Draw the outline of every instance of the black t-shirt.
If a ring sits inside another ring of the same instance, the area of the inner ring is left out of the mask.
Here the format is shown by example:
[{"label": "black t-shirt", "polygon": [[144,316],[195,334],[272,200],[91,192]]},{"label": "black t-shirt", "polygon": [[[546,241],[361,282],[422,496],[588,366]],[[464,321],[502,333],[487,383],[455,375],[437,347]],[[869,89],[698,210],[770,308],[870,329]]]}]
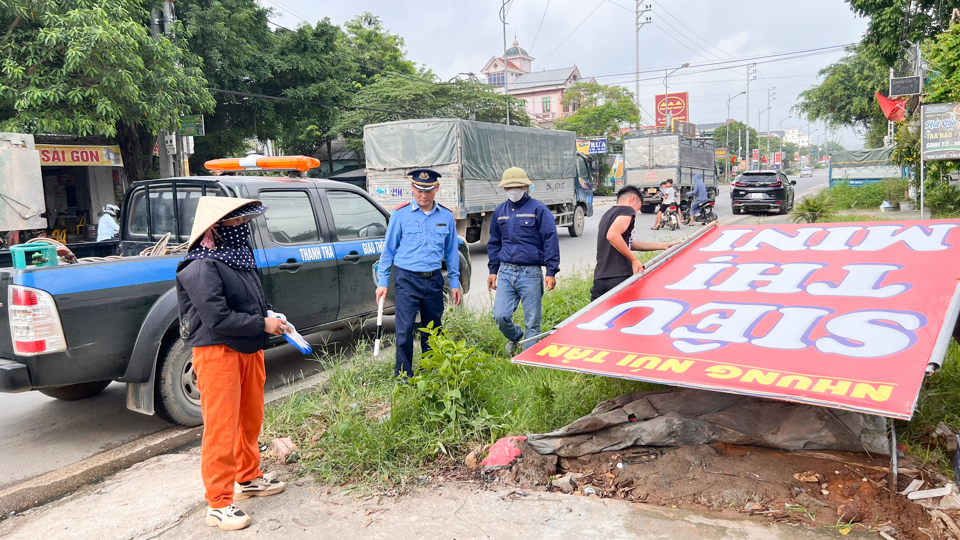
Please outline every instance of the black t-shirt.
[{"label": "black t-shirt", "polygon": [[630,277],[633,273],[632,262],[615,249],[606,238],[609,230],[614,221],[621,216],[630,216],[631,220],[629,225],[623,234],[623,238],[629,249],[635,222],[635,211],[630,206],[613,206],[601,218],[599,226],[597,245],[597,261],[594,274],[594,279],[598,279],[622,277]]}]

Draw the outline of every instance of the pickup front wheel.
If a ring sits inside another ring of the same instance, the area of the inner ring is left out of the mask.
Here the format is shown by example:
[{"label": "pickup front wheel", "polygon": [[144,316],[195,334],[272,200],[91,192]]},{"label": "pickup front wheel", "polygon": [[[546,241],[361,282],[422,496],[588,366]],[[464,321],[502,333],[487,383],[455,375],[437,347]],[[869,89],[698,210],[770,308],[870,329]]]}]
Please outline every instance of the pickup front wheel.
[{"label": "pickup front wheel", "polygon": [[200,404],[200,394],[197,382],[197,377],[193,367],[192,348],[186,346],[181,338],[177,341],[162,354],[159,363],[155,387],[155,410],[157,415],[169,422],[185,426],[198,426],[203,423]]}]

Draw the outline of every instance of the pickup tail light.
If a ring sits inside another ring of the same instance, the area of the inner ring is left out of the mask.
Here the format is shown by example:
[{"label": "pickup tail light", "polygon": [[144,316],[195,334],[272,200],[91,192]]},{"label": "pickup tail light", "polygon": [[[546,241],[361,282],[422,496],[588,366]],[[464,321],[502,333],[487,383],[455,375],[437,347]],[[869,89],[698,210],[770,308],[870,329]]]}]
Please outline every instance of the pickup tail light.
[{"label": "pickup tail light", "polygon": [[55,302],[52,296],[44,291],[21,286],[11,285],[8,289],[8,310],[10,330],[15,354],[21,356],[30,356],[65,351],[67,347]]}]

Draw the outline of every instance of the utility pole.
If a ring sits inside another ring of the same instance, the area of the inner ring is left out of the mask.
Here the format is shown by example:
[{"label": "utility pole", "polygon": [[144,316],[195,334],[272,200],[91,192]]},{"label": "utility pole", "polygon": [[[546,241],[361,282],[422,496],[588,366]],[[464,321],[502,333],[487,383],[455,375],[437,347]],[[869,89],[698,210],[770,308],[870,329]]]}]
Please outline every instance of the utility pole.
[{"label": "utility pole", "polygon": [[510,126],[510,103],[508,91],[508,75],[506,55],[507,50],[506,17],[506,7],[509,0],[502,0],[502,6],[500,12],[500,16],[503,28],[503,59],[504,65],[503,80],[506,103],[506,124]]},{"label": "utility pole", "polygon": [[782,127],[784,120],[791,118],[793,116],[788,116],[781,119],[779,124],[780,136],[780,142],[781,164],[781,168],[785,168],[784,167],[785,160],[783,154],[783,145],[784,133]]},{"label": "utility pole", "polygon": [[[159,158],[159,174],[161,178],[169,178],[175,175],[174,155],[170,152],[167,143],[173,134],[163,130],[158,132],[157,143]],[[172,22],[173,15],[171,2],[164,2],[163,9],[157,8],[151,9],[151,31],[155,38],[170,31]]]},{"label": "utility pole", "polygon": [[770,117],[771,115],[769,111],[772,110],[771,102],[775,94],[775,88],[771,88],[768,92],[768,101],[767,114],[768,118],[767,127],[767,153],[768,163],[769,165],[770,157]]},{"label": "utility pole", "polygon": [[[641,0],[636,0],[635,28],[636,58],[635,87],[635,102],[639,113],[640,107],[640,42],[639,33],[642,27],[652,21],[651,17],[647,16],[643,18],[645,14],[651,12],[651,4],[642,5]],[[638,130],[641,128],[641,118],[636,126]]]},{"label": "utility pole", "polygon": [[756,64],[751,64],[748,66],[747,77],[747,85],[745,93],[746,95],[746,113],[745,117],[747,142],[746,147],[746,155],[745,157],[747,165],[747,170],[752,170],[751,156],[750,152],[749,125],[749,90],[750,82],[756,79]]}]

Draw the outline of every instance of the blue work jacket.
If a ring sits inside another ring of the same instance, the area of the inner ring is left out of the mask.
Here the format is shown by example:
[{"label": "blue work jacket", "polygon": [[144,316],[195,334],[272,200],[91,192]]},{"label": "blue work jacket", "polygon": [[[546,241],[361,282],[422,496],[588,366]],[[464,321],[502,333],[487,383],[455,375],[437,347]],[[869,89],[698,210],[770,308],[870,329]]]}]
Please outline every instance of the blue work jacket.
[{"label": "blue work jacket", "polygon": [[501,263],[509,263],[517,265],[546,266],[546,276],[554,276],[559,272],[560,254],[558,237],[554,217],[543,203],[526,194],[517,204],[508,200],[498,206],[493,213],[490,229],[490,236],[487,248],[489,261],[488,267],[491,274],[497,274]]},{"label": "blue work jacket", "polygon": [[458,240],[454,216],[450,210],[436,203],[430,213],[424,213],[415,201],[401,206],[395,209],[388,223],[384,247],[379,261],[378,286],[384,287],[388,286],[393,265],[406,270],[416,272],[427,272],[441,269],[442,264],[446,262],[447,273],[451,289],[460,289]]}]

